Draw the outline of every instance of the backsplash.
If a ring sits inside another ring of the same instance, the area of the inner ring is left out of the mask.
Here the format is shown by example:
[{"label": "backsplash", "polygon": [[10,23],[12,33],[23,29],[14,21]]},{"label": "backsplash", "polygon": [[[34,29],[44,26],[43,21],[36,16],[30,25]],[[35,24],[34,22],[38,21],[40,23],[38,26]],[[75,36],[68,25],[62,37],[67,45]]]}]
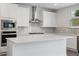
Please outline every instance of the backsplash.
[{"label": "backsplash", "polygon": [[65,27],[61,27],[53,28],[45,28],[47,27],[43,28],[39,26],[41,25],[36,24],[38,25],[33,24],[29,27],[18,27],[17,30],[18,35],[27,35],[27,33],[59,33],[72,34],[79,35],[79,29],[73,29]]},{"label": "backsplash", "polygon": [[30,26],[28,27],[21,26],[17,28],[17,31],[18,35],[27,35],[29,33],[53,33],[55,28],[42,28],[40,24],[30,24]]},{"label": "backsplash", "polygon": [[17,35],[27,35],[28,31],[28,27],[21,26],[17,28]]},{"label": "backsplash", "polygon": [[70,29],[72,28],[63,27],[59,27],[57,28],[56,28],[54,32],[58,33],[62,33],[71,34],[79,35],[79,29],[73,29],[75,28]]},{"label": "backsplash", "polygon": [[64,33],[71,33],[71,30],[69,28],[63,27],[60,27],[56,28],[55,32]]},{"label": "backsplash", "polygon": [[34,24],[36,23],[31,23],[29,28],[29,32],[42,33],[53,33],[53,28],[43,28],[42,29],[41,24],[36,24],[38,23]]},{"label": "backsplash", "polygon": [[43,33],[54,33],[54,29],[56,28],[43,28],[41,29],[45,32]]},{"label": "backsplash", "polygon": [[38,33],[45,32],[40,28],[41,24],[35,23],[31,23],[29,27],[29,32],[35,33],[33,32],[37,33],[40,32]]}]

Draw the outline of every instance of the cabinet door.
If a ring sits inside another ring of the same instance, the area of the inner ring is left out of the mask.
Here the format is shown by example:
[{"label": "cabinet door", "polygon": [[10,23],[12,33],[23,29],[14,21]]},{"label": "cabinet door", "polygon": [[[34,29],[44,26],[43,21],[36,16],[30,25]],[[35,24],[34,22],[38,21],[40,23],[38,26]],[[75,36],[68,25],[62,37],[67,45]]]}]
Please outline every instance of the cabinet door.
[{"label": "cabinet door", "polygon": [[57,10],[57,26],[60,27],[70,27],[70,21],[72,17],[72,15],[71,11],[72,13],[71,8],[64,8],[62,9]]},{"label": "cabinet door", "polygon": [[[0,16],[3,17],[8,17],[7,12],[7,5],[9,4],[0,4]],[[8,13],[9,13],[9,12],[8,11]]]},{"label": "cabinet door", "polygon": [[20,7],[16,4],[0,4],[0,15],[1,17],[5,17],[14,18],[14,20],[17,20],[17,25],[20,26],[29,26],[29,22],[30,14],[30,7]]},{"label": "cabinet door", "polygon": [[13,20],[17,20],[17,5],[13,4],[9,4],[7,7],[7,13],[8,17],[13,18],[15,19]]},{"label": "cabinet door", "polygon": [[17,16],[18,27],[19,26],[29,26],[30,13],[30,8],[29,7],[25,8],[21,7],[18,7]]},{"label": "cabinet door", "polygon": [[12,4],[0,4],[1,8],[0,6],[0,16],[3,17],[14,18],[13,20],[16,20],[16,14],[17,10],[16,12],[17,8],[16,10],[17,6],[18,5]]},{"label": "cabinet door", "polygon": [[44,11],[43,12],[43,27],[56,27],[56,14],[52,12]]},{"label": "cabinet door", "polygon": [[70,38],[72,39],[67,39],[67,46],[68,48],[77,49],[77,38]]}]

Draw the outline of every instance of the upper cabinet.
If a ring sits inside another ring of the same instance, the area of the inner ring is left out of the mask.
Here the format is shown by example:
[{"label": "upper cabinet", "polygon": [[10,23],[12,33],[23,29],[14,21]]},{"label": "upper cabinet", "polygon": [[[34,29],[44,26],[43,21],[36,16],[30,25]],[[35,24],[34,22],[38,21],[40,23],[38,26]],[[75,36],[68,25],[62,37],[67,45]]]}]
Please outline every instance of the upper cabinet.
[{"label": "upper cabinet", "polygon": [[3,16],[7,17],[9,12],[7,12],[7,4],[3,3],[5,4],[0,4],[0,17],[5,17]]},{"label": "upper cabinet", "polygon": [[15,18],[16,21],[16,14],[17,10],[16,12],[17,8],[16,10],[17,6],[18,5],[12,4],[0,4],[1,8],[0,6],[0,16],[3,17]]},{"label": "upper cabinet", "polygon": [[27,8],[22,7],[18,7],[17,14],[17,25],[20,26],[29,26],[30,13],[30,7],[25,7]]},{"label": "upper cabinet", "polygon": [[70,27],[70,21],[72,17],[71,13],[71,9],[69,8],[65,8],[57,10],[57,27]]},{"label": "upper cabinet", "polygon": [[15,18],[13,19],[17,21],[17,26],[29,26],[30,12],[30,7],[29,6],[23,7],[24,6],[20,7],[19,5],[15,4],[7,4],[3,3],[5,4],[0,4],[1,8],[0,6],[0,17],[4,17],[13,18]]},{"label": "upper cabinet", "polygon": [[56,13],[48,11],[43,11],[43,23],[42,27],[56,27]]}]

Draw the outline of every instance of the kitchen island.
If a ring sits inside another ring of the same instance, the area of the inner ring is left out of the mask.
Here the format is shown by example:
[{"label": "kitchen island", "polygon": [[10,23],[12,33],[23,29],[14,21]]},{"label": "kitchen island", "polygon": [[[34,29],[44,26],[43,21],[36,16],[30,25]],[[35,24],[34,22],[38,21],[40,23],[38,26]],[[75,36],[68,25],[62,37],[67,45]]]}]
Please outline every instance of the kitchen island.
[{"label": "kitchen island", "polygon": [[19,36],[16,38],[7,38],[7,44],[8,50],[7,55],[10,56],[66,56],[66,39],[76,37],[74,36],[64,36],[53,34],[30,34],[32,35],[23,36]]}]

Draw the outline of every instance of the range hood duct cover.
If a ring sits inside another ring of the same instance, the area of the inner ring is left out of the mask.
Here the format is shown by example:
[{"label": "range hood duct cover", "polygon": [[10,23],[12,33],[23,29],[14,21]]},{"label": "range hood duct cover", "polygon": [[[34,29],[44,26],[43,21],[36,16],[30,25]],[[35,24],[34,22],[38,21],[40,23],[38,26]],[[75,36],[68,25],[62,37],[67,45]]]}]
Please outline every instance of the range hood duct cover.
[{"label": "range hood duct cover", "polygon": [[33,23],[39,23],[41,21],[37,18],[35,18],[36,16],[37,13],[38,15],[37,7],[36,6],[32,6],[32,18],[30,22]]},{"label": "range hood duct cover", "polygon": [[32,21],[36,20],[35,19],[35,17],[36,7],[35,6],[32,6]]}]

